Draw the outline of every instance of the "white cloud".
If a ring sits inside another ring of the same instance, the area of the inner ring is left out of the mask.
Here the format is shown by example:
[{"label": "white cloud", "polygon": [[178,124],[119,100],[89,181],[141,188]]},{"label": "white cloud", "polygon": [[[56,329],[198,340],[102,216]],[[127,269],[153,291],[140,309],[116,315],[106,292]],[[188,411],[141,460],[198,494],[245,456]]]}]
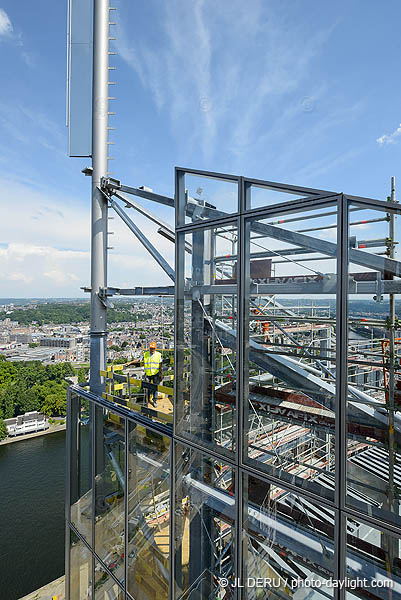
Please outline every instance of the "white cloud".
[{"label": "white cloud", "polygon": [[55,269],[49,272],[44,272],[44,277],[49,279],[57,285],[65,285],[69,283],[78,281],[78,277],[74,273],[70,273]]},{"label": "white cloud", "polygon": [[26,284],[31,283],[33,279],[29,276],[24,273],[16,272],[12,272],[14,273],[4,273],[3,276],[5,280],[10,281],[18,282],[22,282]]},{"label": "white cloud", "polygon": [[145,89],[150,90],[154,102],[159,110],[166,109],[169,113],[174,128],[178,126],[180,119],[187,117],[194,108],[197,113],[197,119],[193,121],[193,136],[202,149],[204,154],[208,154],[216,134],[215,115],[213,108],[213,95],[211,73],[212,47],[210,27],[207,22],[207,8],[205,0],[198,0],[193,3],[184,3],[180,0],[172,0],[165,4],[158,5],[158,12],[165,11],[159,18],[162,25],[162,42],[165,47],[161,53],[159,44],[144,43],[126,34],[122,19],[118,19],[117,49],[121,57],[136,73]]},{"label": "white cloud", "polygon": [[11,35],[13,31],[13,27],[11,21],[9,17],[4,9],[0,8],[0,37],[5,36]]},{"label": "white cloud", "polygon": [[[158,43],[148,36],[130,36],[126,33],[127,9],[121,2],[116,44],[119,55],[136,73],[144,89],[149,92],[157,109],[168,113],[175,136],[181,138],[187,148],[200,148],[204,158],[211,159],[217,148],[225,145],[229,154],[236,156],[254,149],[256,141],[274,127],[276,120],[275,110],[280,111],[289,94],[298,94],[295,104],[299,106],[306,93],[302,88],[313,62],[330,36],[335,26],[317,32],[312,36],[306,35],[299,25],[291,23],[284,11],[278,11],[275,3],[264,0],[252,0],[252,11],[244,0],[233,0],[229,3],[217,3],[210,0],[169,0],[169,3],[152,3],[159,15],[155,27]],[[266,114],[273,115],[266,125]],[[314,89],[308,92],[314,98]]]},{"label": "white cloud", "polygon": [[[82,294],[80,287],[90,285],[90,201],[78,203],[70,198],[62,196],[58,190],[34,189],[34,181],[25,184],[2,177],[2,194],[0,200],[0,213],[7,216],[0,220],[0,276],[1,286],[0,297],[56,297],[76,297]],[[108,224],[115,235],[110,235],[109,244],[115,248],[108,253],[108,269],[109,285],[123,287],[172,284],[168,278],[118,216]],[[156,233],[157,227],[133,210],[127,210],[130,217],[170,263],[174,265],[174,244]]]},{"label": "white cloud", "polygon": [[380,145],[391,144],[396,143],[398,138],[401,136],[401,123],[400,126],[392,133],[388,135],[386,134],[383,135],[376,140]]},{"label": "white cloud", "polygon": [[[89,262],[89,252],[69,250],[63,250],[50,246],[11,242],[4,248],[0,248],[0,278],[3,282],[2,295],[11,296],[63,296],[67,295],[76,296],[80,295],[80,285],[86,284]],[[9,282],[8,287],[5,282]]]}]

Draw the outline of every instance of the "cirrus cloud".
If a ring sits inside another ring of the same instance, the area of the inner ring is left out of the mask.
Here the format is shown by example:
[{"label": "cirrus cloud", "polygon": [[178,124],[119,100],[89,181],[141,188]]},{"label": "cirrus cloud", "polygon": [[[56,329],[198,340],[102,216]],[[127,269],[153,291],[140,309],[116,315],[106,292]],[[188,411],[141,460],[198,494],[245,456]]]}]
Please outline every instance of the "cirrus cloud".
[{"label": "cirrus cloud", "polygon": [[13,31],[13,27],[10,19],[8,15],[4,9],[0,8],[0,37],[11,35]]},{"label": "cirrus cloud", "polygon": [[383,135],[376,140],[380,144],[378,145],[392,144],[397,142],[397,138],[401,136],[401,123],[398,128],[392,133],[388,135],[386,134]]}]

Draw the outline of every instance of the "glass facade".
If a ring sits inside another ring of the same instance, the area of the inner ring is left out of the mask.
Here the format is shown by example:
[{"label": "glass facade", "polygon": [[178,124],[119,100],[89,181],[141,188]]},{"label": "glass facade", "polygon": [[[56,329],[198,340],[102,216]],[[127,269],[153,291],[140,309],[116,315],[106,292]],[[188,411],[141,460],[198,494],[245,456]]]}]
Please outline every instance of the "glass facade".
[{"label": "glass facade", "polygon": [[135,600],[328,599],[332,598],[401,599],[401,521],[400,517],[401,347],[401,263],[394,258],[393,222],[400,209],[392,203],[220,174],[176,169],[176,253],[175,364],[173,424],[157,420],[108,394],[101,399],[76,386],[70,387],[68,404],[67,599],[120,598]]}]

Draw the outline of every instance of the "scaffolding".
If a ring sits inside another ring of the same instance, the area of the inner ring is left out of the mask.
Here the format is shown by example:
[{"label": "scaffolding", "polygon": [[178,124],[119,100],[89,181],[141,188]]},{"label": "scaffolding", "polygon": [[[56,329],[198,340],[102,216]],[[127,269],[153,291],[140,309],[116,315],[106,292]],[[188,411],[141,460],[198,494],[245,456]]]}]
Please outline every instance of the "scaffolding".
[{"label": "scaffolding", "polygon": [[[167,196],[121,182],[108,171],[109,90],[110,1],[94,0],[93,23],[92,167],[83,171],[92,177],[91,285],[91,350],[90,389],[72,385],[68,393],[66,532],[66,593],[68,600],[123,598],[137,600],[226,600],[246,598],[317,598],[401,599],[400,501],[401,389],[401,329],[396,298],[401,291],[401,264],[396,258],[396,216],[400,214],[393,177],[389,199],[381,200],[222,173],[175,168],[175,195]],[[107,309],[112,296],[174,297],[174,377],[168,374],[158,387],[141,379],[141,371],[106,365]],[[113,210],[172,282],[167,286],[110,287],[107,280],[108,214]],[[137,212],[157,226],[158,234],[175,245],[175,265],[170,264],[135,221]],[[137,197],[175,211],[174,227],[137,201]],[[145,390],[160,393],[155,407],[143,402]],[[246,581],[270,580],[268,587],[246,586]],[[360,577],[378,585],[353,584]],[[330,585],[331,581],[343,581],[343,588]],[[306,590],[310,580],[320,584]]]}]

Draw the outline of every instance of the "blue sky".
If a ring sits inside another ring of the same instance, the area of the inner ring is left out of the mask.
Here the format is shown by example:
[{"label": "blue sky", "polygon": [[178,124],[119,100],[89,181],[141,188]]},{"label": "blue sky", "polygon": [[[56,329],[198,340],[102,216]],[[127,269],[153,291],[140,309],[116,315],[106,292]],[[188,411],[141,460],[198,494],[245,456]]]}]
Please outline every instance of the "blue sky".
[{"label": "blue sky", "polygon": [[[289,0],[282,2],[263,0],[221,0],[215,3],[208,0],[116,0],[116,51],[113,96],[114,124],[113,169],[117,177],[131,185],[146,185],[161,193],[173,194],[174,165],[227,172],[380,198],[387,197],[391,174],[400,179],[401,137],[401,82],[398,76],[400,49],[399,26],[401,10],[400,2]],[[0,0],[0,173],[2,184],[0,199],[0,296],[79,296],[81,286],[89,283],[89,181],[80,172],[91,160],[68,158],[65,119],[66,46],[66,2],[50,0]],[[110,285],[130,286],[169,282],[122,224],[114,220],[110,261]],[[172,246],[139,217],[137,221],[172,263]],[[173,223],[173,215],[165,211],[162,216]]]}]

